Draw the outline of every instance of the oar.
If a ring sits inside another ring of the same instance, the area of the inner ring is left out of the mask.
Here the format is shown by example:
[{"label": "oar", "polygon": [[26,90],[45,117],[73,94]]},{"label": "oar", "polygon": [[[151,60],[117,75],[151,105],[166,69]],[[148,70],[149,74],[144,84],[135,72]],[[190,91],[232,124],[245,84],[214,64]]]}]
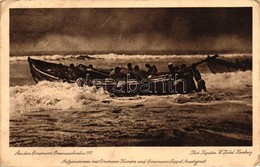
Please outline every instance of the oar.
[{"label": "oar", "polygon": [[220,56],[217,54],[213,56],[208,56],[207,58],[196,63],[194,63],[191,65],[183,69],[179,70],[179,72],[184,71],[186,71],[192,69],[192,68],[197,66],[201,64],[214,59]]}]

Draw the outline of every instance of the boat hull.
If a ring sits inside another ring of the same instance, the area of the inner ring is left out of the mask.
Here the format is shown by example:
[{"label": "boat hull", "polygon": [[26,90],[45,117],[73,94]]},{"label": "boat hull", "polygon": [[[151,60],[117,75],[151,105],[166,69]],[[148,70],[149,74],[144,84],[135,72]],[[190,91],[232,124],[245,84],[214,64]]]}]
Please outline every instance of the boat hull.
[{"label": "boat hull", "polygon": [[[67,78],[60,78],[58,74],[58,68],[61,68],[66,71],[69,67],[65,65],[63,65],[59,66],[59,64],[47,62],[39,60],[31,59],[29,56],[28,61],[32,77],[35,81],[37,83],[41,81],[47,80],[48,81],[55,82],[59,81],[60,82],[67,82],[72,83],[76,82],[76,79],[74,80]],[[95,70],[90,70],[83,73],[78,77],[88,77],[94,79],[94,78],[98,78],[103,79],[108,77],[108,74],[104,72],[102,72]]]}]

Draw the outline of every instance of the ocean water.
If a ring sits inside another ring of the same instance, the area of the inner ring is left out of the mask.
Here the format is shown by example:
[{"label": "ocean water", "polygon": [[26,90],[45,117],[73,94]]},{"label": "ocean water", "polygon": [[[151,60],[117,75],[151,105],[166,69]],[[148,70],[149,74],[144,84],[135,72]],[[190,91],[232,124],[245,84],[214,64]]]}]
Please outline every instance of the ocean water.
[{"label": "ocean water", "polygon": [[[27,61],[28,56],[18,56],[16,57],[10,57],[10,97],[11,145],[16,146],[107,146],[122,145],[122,146],[149,145],[250,145],[252,141],[252,71],[241,71],[229,73],[215,74],[211,73],[205,64],[198,67],[202,74],[202,78],[205,80],[208,92],[186,94],[182,95],[178,94],[159,96],[154,95],[150,96],[116,97],[103,90],[92,87],[87,87],[81,88],[74,84],[43,81],[37,84],[32,80]],[[80,55],[59,55],[33,56],[38,59],[66,64],[74,63],[91,64],[98,68],[108,69],[117,66],[126,66],[127,62],[140,65],[143,69],[146,62],[157,65],[159,71],[167,71],[167,65],[169,61],[179,65],[184,63],[188,65],[203,59],[208,55],[126,55],[104,54],[102,55],[90,55],[88,59],[80,59]],[[221,58],[228,60],[233,61],[237,58],[241,59],[251,58],[251,55],[236,54],[221,55]],[[181,136],[187,137],[186,143],[180,141]],[[69,137],[77,135],[80,139],[74,140]],[[41,127],[40,129],[29,129],[30,126]],[[216,139],[207,139],[210,135]],[[51,142],[50,136],[55,140]],[[39,142],[39,137],[43,138]],[[163,133],[161,138],[158,136]],[[194,137],[194,135],[202,135]]]}]

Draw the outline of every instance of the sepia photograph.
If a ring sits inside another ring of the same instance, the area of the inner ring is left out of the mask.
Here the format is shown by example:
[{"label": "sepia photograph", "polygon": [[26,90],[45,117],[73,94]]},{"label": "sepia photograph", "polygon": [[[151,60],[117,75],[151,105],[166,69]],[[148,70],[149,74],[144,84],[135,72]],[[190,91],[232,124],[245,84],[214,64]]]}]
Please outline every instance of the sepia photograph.
[{"label": "sepia photograph", "polygon": [[10,98],[9,129],[9,147],[149,147],[169,147],[206,146],[210,147],[229,146],[252,146],[253,141],[252,94],[252,41],[253,22],[252,7],[175,7],[139,8],[10,8],[9,13],[9,90]]},{"label": "sepia photograph", "polygon": [[260,58],[260,19],[260,10],[258,1],[242,0],[215,1],[211,0],[171,0],[167,1],[149,0],[129,0],[125,1],[91,0],[70,1],[62,0],[47,1],[37,0],[28,1],[24,0],[1,1],[0,84],[1,99],[0,144],[0,166],[94,166],[99,167],[184,166],[259,166],[259,135],[260,103],[259,92],[260,70],[259,66]]}]

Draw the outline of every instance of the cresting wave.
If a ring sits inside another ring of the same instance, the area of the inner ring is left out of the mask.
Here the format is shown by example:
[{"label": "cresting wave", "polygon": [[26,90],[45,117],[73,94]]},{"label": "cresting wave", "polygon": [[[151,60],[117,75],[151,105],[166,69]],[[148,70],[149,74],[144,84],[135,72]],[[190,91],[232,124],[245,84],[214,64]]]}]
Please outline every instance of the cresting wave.
[{"label": "cresting wave", "polygon": [[10,96],[11,112],[23,112],[27,110],[38,110],[55,109],[66,110],[76,108],[83,108],[89,106],[89,104],[96,104],[94,103],[103,100],[101,99],[105,99],[110,96],[101,89],[97,89],[93,87],[87,87],[81,88],[74,84],[63,83],[43,81],[36,85],[32,85],[18,86],[10,87]]},{"label": "cresting wave", "polygon": [[252,71],[240,71],[236,72],[225,73],[213,74],[202,74],[202,78],[205,80],[206,84],[210,91],[211,90],[225,91],[236,90],[241,91],[247,88],[251,88],[252,86]]},{"label": "cresting wave", "polygon": [[[43,81],[35,85],[30,85],[18,86],[10,87],[10,101],[11,113],[19,113],[31,111],[36,110],[38,111],[43,110],[59,110],[80,109],[101,104],[101,101],[111,98],[108,93],[101,89],[97,89],[94,87],[88,87],[88,86],[81,88],[74,84],[63,83]],[[237,91],[242,93],[235,96],[240,96],[245,94],[245,90],[252,89],[252,71],[241,72],[218,74],[204,74],[203,77],[205,79],[209,93],[195,93],[183,95],[169,95],[171,100],[177,103],[194,102],[208,102],[216,100],[220,101],[225,100],[234,100],[234,95],[231,91]],[[114,98],[114,102],[121,101],[122,97]],[[151,96],[143,98],[152,98],[155,97],[156,102],[156,96]],[[136,101],[139,102],[145,99],[141,98]],[[250,95],[247,96],[250,98]]]},{"label": "cresting wave", "polygon": [[8,59],[12,62],[21,61],[27,61],[28,57],[30,57],[34,59],[43,60],[61,60],[72,59],[76,59],[80,57],[82,55],[44,55],[40,56],[13,56]]},{"label": "cresting wave", "polygon": [[[199,55],[201,54],[195,55],[133,55],[117,54],[111,53],[109,54],[104,54],[84,55],[50,55],[34,56],[30,56],[32,58],[42,60],[61,60],[76,59],[80,59],[84,58],[89,59],[87,58],[94,59],[106,59],[110,60],[123,59],[147,59],[147,58],[151,59],[170,58],[195,58],[193,57],[201,58],[203,59],[207,57],[207,55]],[[15,56],[11,56],[9,60],[12,62],[19,61],[27,61],[27,60],[29,56]],[[251,56],[251,54],[221,54],[221,57],[238,57]]]}]

